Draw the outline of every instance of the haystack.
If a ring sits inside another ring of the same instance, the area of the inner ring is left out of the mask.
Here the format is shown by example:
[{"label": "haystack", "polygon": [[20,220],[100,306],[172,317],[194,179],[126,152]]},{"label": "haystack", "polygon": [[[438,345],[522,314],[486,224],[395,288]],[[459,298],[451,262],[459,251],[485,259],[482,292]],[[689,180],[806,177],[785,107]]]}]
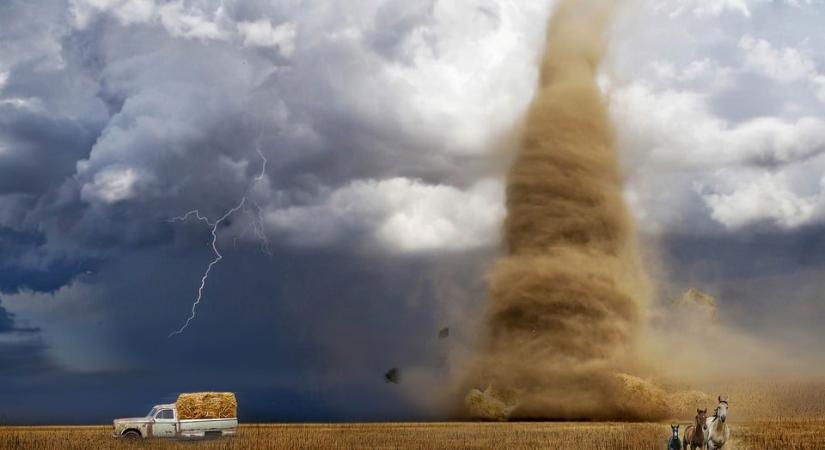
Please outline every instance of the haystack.
[{"label": "haystack", "polygon": [[474,418],[482,420],[495,421],[506,421],[518,404],[509,404],[499,397],[499,395],[492,386],[488,386],[484,391],[477,389],[472,389],[465,398],[465,405],[470,415]]},{"label": "haystack", "polygon": [[671,300],[671,304],[676,307],[683,308],[688,308],[694,311],[701,311],[705,315],[705,320],[715,324],[719,323],[718,305],[715,298],[697,289],[691,288],[679,298]]},{"label": "haystack", "polygon": [[237,418],[237,402],[234,394],[227,392],[202,392],[200,393],[186,393],[180,394],[177,400],[176,406],[180,420],[197,419]]}]

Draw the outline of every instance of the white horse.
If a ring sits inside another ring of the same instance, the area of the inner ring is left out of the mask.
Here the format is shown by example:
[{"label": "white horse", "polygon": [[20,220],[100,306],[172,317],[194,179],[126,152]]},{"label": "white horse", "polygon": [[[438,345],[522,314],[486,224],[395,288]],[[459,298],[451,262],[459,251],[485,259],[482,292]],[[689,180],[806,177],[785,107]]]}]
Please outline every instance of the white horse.
[{"label": "white horse", "polygon": [[720,396],[718,398],[719,403],[715,410],[714,416],[707,418],[706,421],[708,429],[707,450],[715,450],[722,449],[726,443],[730,440],[730,429],[726,422],[728,409],[728,401]]}]

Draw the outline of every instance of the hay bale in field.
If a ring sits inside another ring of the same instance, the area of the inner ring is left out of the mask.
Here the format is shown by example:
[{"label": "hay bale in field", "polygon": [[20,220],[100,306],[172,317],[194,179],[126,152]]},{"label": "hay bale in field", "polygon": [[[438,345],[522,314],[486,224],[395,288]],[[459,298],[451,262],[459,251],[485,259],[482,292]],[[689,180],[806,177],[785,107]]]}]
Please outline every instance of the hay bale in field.
[{"label": "hay bale in field", "polygon": [[516,404],[509,404],[504,401],[492,386],[488,386],[484,391],[477,389],[472,389],[465,398],[465,405],[471,417],[482,420],[497,421],[506,421],[512,412],[517,406]]},{"label": "hay bale in field", "polygon": [[237,418],[237,402],[234,394],[227,392],[202,392],[200,393],[186,393],[180,394],[176,402],[176,406],[180,420],[195,419]]},{"label": "hay bale in field", "polygon": [[671,305],[677,308],[686,308],[692,311],[698,312],[704,316],[704,320],[712,324],[719,324],[718,304],[715,298],[697,289],[691,288],[679,298],[671,300]]}]

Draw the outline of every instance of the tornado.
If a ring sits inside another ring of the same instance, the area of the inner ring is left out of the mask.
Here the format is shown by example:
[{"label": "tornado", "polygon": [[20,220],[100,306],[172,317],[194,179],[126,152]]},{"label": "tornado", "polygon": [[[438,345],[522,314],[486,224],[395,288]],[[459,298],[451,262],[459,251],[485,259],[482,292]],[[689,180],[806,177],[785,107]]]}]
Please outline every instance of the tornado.
[{"label": "tornado", "polygon": [[471,415],[489,418],[581,420],[646,420],[660,417],[664,412],[660,400],[647,398],[652,392],[628,374],[637,370],[639,340],[649,296],[648,282],[641,265],[634,224],[622,195],[622,182],[613,130],[596,77],[606,44],[606,28],[613,12],[611,2],[586,0],[561,0],[549,24],[537,92],[529,108],[506,184],[507,217],[503,228],[503,252],[489,273],[488,339],[471,373],[473,389],[463,402]]}]

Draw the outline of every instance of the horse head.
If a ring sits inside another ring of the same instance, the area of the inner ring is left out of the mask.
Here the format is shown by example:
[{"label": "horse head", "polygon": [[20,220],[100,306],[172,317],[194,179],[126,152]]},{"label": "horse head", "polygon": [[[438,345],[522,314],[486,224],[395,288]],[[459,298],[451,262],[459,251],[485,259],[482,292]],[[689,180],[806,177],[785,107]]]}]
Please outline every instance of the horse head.
[{"label": "horse head", "polygon": [[673,436],[678,438],[678,436],[680,425],[678,424],[671,424],[671,428],[672,430]]},{"label": "horse head", "polygon": [[700,428],[704,431],[708,430],[707,429],[707,425],[706,421],[707,415],[707,408],[703,410],[697,409],[696,421],[696,425],[697,429]]},{"label": "horse head", "polygon": [[727,397],[723,398],[722,396],[718,396],[718,401],[719,403],[715,411],[715,416],[724,423],[726,421],[728,410],[728,402]]}]

